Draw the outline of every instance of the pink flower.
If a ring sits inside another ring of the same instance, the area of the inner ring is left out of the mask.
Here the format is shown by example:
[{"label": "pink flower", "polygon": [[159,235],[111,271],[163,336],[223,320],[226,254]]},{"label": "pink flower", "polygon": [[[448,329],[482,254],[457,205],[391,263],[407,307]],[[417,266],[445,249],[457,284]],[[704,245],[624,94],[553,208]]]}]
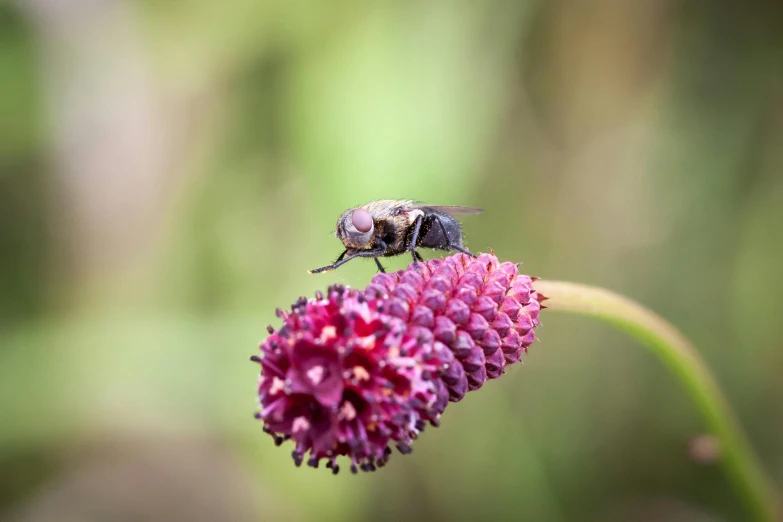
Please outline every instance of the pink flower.
[{"label": "pink flower", "polygon": [[543,297],[534,290],[532,277],[519,274],[515,263],[500,263],[494,255],[483,254],[476,258],[460,254],[441,259],[434,259],[392,274],[378,274],[363,291],[336,285],[312,299],[299,298],[289,313],[277,310],[284,324],[278,331],[268,327],[270,335],[261,345],[262,356],[251,357],[262,366],[258,387],[260,412],[256,414],[278,445],[289,438],[294,441],[293,459],[298,466],[306,458],[309,465],[317,467],[321,459],[337,474],[337,456],[349,456],[352,470],[373,471],[387,462],[393,443],[401,453],[410,453],[412,442],[428,423],[436,426],[449,401],[458,403],[468,391],[480,388],[486,380],[501,376],[506,365],[516,362],[533,341]]}]

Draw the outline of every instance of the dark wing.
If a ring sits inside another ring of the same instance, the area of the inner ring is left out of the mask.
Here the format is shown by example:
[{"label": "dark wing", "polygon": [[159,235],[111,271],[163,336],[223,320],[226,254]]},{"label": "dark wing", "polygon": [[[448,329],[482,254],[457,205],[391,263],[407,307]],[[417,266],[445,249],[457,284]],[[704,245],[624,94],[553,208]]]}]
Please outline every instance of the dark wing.
[{"label": "dark wing", "polygon": [[433,210],[437,212],[441,212],[452,216],[465,215],[473,215],[477,214],[482,213],[484,209],[480,208],[460,206],[443,206],[423,205],[419,205]]}]

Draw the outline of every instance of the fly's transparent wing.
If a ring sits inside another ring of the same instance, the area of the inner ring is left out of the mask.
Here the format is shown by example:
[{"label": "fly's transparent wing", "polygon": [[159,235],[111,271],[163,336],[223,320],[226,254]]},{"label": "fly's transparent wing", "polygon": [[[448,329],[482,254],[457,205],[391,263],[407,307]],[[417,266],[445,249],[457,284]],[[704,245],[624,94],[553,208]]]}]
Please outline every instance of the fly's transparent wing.
[{"label": "fly's transparent wing", "polygon": [[441,212],[452,216],[467,215],[473,215],[477,214],[482,213],[484,209],[480,208],[460,206],[446,206],[426,205],[422,204],[420,206],[429,208],[437,212]]}]

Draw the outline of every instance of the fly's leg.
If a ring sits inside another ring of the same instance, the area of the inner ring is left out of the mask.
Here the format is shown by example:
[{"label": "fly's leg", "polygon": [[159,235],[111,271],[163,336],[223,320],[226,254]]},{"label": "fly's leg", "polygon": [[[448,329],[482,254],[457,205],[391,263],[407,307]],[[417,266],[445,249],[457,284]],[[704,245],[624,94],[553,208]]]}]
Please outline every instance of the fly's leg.
[{"label": "fly's leg", "polygon": [[345,250],[337,259],[333,264],[323,267],[307,271],[311,274],[315,274],[336,269],[336,268],[357,257],[359,257],[359,254],[353,254],[347,257],[345,257],[349,250]]},{"label": "fly's leg", "polygon": [[453,244],[440,218],[436,214],[434,217],[440,226],[447,243],[447,248],[455,250],[475,258],[477,256],[464,247]]},{"label": "fly's leg", "polygon": [[419,237],[419,235],[423,221],[422,215],[416,216],[413,226],[413,231],[408,248],[411,253],[413,260],[414,267],[418,269],[418,261],[423,260],[419,254],[415,251]]}]

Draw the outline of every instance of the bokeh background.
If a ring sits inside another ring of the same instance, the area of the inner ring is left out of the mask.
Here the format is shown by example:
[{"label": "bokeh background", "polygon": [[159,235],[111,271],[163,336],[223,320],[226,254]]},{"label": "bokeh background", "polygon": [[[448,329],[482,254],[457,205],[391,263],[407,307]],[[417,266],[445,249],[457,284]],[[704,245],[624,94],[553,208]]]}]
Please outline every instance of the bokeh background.
[{"label": "bokeh background", "polygon": [[[780,3],[649,0],[414,2],[207,0],[19,0],[0,4],[0,518],[13,521],[260,520],[395,520],[678,521],[748,520],[718,466],[692,447],[704,428],[688,396],[661,364],[629,338],[583,318],[545,314],[538,342],[522,364],[447,410],[441,428],[426,431],[409,457],[395,456],[383,471],[355,476],[292,466],[289,445],[277,449],[254,420],[257,365],[249,362],[277,308],[336,281],[361,288],[375,272],[371,261],[354,261],[332,274],[307,275],[305,270],[329,263],[341,250],[331,232],[341,210],[370,200],[390,197],[486,207],[486,214],[463,219],[469,247],[523,263],[529,274],[601,285],[630,296],[660,312],[695,342],[725,390],[768,471],[783,485],[783,13]],[[407,265],[404,257],[388,263],[395,270]]]}]

